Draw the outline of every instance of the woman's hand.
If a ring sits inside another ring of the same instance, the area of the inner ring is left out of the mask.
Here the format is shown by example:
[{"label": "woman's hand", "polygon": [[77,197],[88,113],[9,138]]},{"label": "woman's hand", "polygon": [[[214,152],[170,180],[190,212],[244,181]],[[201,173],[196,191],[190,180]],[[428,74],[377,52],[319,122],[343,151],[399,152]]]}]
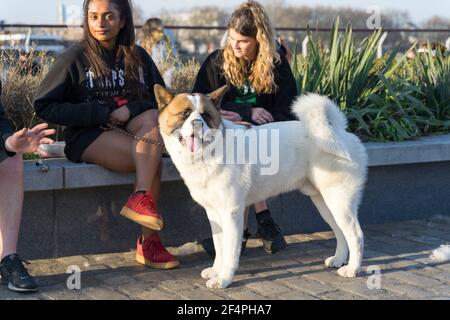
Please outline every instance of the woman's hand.
[{"label": "woman's hand", "polygon": [[242,118],[238,113],[230,111],[222,110],[221,111],[222,117],[226,120],[228,120],[233,122],[237,122],[242,121]]},{"label": "woman's hand", "polygon": [[46,144],[53,143],[53,140],[44,138],[48,136],[55,134],[56,131],[53,129],[48,129],[48,123],[44,123],[38,125],[31,129],[25,128],[17,132],[16,132],[5,141],[5,146],[8,151],[17,153],[21,154],[37,152],[40,143]]},{"label": "woman's hand", "polygon": [[255,123],[260,124],[260,125],[269,123],[274,122],[274,120],[272,116],[268,111],[263,108],[253,108],[252,111],[252,119]]},{"label": "woman's hand", "polygon": [[126,105],[117,109],[110,114],[109,118],[109,122],[114,125],[124,126],[130,119],[131,115],[129,110],[126,106]]}]

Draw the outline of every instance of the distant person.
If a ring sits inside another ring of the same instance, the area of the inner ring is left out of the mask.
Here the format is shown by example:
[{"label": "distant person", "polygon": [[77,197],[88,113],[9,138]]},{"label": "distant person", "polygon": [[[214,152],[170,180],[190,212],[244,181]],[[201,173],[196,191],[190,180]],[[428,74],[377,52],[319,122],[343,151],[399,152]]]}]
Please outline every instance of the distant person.
[{"label": "distant person", "polygon": [[424,41],[424,42],[419,43],[418,48],[416,48],[407,53],[406,57],[410,60],[414,60],[418,55],[426,53],[431,49],[431,52],[434,57],[439,50],[443,57],[444,56],[446,55],[448,50],[447,49],[444,44],[443,44],[439,42],[431,42],[431,43]]},{"label": "distant person", "polygon": [[178,66],[177,63],[177,54],[175,42],[173,40],[168,34],[164,27],[162,20],[158,18],[149,18],[143,26],[139,36],[139,43],[147,52],[151,56],[155,63],[159,68],[163,67],[165,71],[163,72],[162,76],[167,87],[172,89],[173,76]]},{"label": "distant person", "polygon": [[170,38],[167,34],[167,32],[164,28],[162,20],[158,18],[150,18],[144,24],[140,33],[139,39],[139,43],[147,52],[150,55],[157,65],[161,62],[166,60],[171,57],[175,57],[177,55],[175,43]]},{"label": "distant person", "polygon": [[406,58],[409,60],[413,60],[417,57],[417,53],[415,49],[410,51],[406,54]]},{"label": "distant person", "polygon": [[447,49],[444,44],[443,44],[439,42],[432,42],[430,43],[426,42],[422,42],[419,46],[419,47],[417,51],[418,54],[428,52],[431,48],[431,52],[433,56],[435,56],[438,50],[444,56],[445,56]]}]

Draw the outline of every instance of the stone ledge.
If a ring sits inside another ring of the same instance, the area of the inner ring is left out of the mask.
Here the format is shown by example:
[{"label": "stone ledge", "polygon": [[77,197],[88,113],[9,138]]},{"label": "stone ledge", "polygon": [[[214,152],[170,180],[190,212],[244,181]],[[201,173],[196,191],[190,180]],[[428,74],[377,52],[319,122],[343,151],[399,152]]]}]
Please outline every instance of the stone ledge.
[{"label": "stone ledge", "polygon": [[406,164],[421,163],[446,161],[450,161],[450,135],[442,135],[438,136],[424,137],[417,140],[411,141],[392,143],[365,143],[369,156],[369,166],[380,166]]},{"label": "stone ledge", "polygon": [[[62,190],[95,187],[130,185],[134,183],[134,174],[121,174],[112,172],[96,165],[82,164],[73,163],[65,159],[60,159],[56,160],[48,160],[45,162],[49,167],[49,171],[44,173],[40,167],[36,166],[34,161],[26,161],[25,166],[25,191],[37,191]],[[450,161],[450,135],[443,135],[439,136],[426,137],[413,141],[394,143],[365,143],[369,157],[369,166],[379,166]],[[180,180],[181,178],[170,158],[164,158],[162,182],[167,182]]]},{"label": "stone ledge", "polygon": [[[45,164],[50,169],[46,172],[42,172],[42,167],[37,166],[35,161],[25,161],[25,191],[38,191],[61,190],[95,187],[130,185],[134,183],[135,178],[134,174],[122,174],[113,172],[100,166],[82,163],[74,163],[66,159],[45,160]],[[180,180],[181,178],[178,172],[170,158],[163,158],[163,168],[162,181],[167,182]]]}]

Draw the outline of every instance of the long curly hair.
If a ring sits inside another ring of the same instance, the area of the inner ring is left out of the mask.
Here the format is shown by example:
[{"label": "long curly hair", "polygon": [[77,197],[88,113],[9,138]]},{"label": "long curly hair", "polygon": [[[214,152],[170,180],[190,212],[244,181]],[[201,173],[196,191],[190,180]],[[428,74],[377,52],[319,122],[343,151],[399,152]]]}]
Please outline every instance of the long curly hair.
[{"label": "long curly hair", "polygon": [[258,50],[256,58],[253,62],[249,62],[245,59],[240,59],[235,56],[228,39],[223,52],[223,67],[224,75],[231,84],[236,87],[243,87],[247,79],[258,94],[270,94],[276,92],[278,88],[275,83],[275,77],[274,70],[276,64],[280,63],[280,56],[276,49],[275,32],[269,18],[264,9],[258,2],[252,0],[244,3],[236,10],[233,13],[228,23],[227,30],[233,29],[238,33],[244,36],[256,39],[258,43]]}]

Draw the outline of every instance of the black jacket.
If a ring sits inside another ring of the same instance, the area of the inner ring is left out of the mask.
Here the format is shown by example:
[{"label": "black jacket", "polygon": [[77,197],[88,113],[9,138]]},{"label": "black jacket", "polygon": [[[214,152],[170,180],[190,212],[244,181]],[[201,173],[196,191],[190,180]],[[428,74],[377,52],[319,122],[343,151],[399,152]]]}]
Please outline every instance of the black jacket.
[{"label": "black jacket", "polygon": [[[256,107],[260,107],[265,109],[272,114],[275,121],[287,121],[296,119],[290,110],[292,104],[294,99],[297,95],[297,86],[289,64],[284,55],[280,53],[281,61],[275,68],[275,82],[278,87],[278,91],[273,94],[257,94],[255,105],[248,103],[236,103],[236,88],[230,84],[230,90],[224,97],[222,103],[222,109],[235,112],[241,115],[242,120],[253,123],[251,118],[252,114],[252,108]],[[198,74],[194,87],[193,92],[207,94],[212,92],[229,83],[226,79],[223,72],[223,50],[218,50],[209,55],[209,56],[202,66]]]},{"label": "black jacket", "polygon": [[[113,51],[105,50],[105,60],[113,72],[107,77],[97,77],[88,66],[82,43],[70,48],[59,56],[40,86],[34,100],[34,107],[38,116],[47,122],[67,126],[65,133],[66,143],[70,143],[72,139],[88,128],[99,127],[107,122],[110,114],[117,106],[114,98],[123,97],[130,101],[127,105],[133,118],[147,110],[157,108],[153,88],[156,83],[163,85],[165,84],[154,62],[144,49],[138,47],[139,53],[143,63],[143,69],[141,73],[141,83],[127,85],[124,73],[125,68],[123,61],[116,61]],[[130,89],[133,86],[141,86],[145,94],[144,98],[134,98]]]},{"label": "black jacket", "polygon": [[[1,103],[1,98],[0,100],[0,162],[4,161],[5,160],[9,157],[13,156],[16,154],[9,152],[7,152],[5,148],[5,142],[8,137],[12,134],[12,130],[9,122],[7,118],[6,117],[4,109]],[[2,89],[1,85],[1,81],[0,83],[0,98],[1,96]]]}]

